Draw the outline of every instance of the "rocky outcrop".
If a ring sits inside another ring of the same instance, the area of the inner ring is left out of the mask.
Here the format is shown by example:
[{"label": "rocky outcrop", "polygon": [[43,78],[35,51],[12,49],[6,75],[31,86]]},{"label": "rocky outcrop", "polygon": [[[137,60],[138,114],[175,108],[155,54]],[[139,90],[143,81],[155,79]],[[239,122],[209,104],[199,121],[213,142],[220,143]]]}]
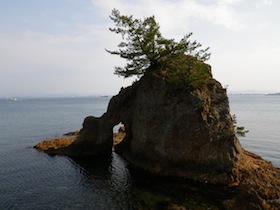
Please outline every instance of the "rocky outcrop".
[{"label": "rocky outcrop", "polygon": [[[201,181],[215,183],[221,183],[225,184],[231,182],[231,177],[227,175],[237,160],[241,149],[240,145],[234,134],[228,103],[225,91],[218,82],[210,78],[203,88],[190,91],[188,90],[175,92],[168,90],[165,80],[153,77],[144,77],[137,85],[121,91],[118,96],[114,97],[109,104],[108,113],[108,119],[118,118],[126,126],[127,136],[121,144],[116,146],[116,150],[124,157],[135,165],[155,173],[169,175],[174,175]],[[127,103],[123,108],[117,105]],[[128,96],[134,100],[127,100]],[[109,113],[118,113],[117,116]]]},{"label": "rocky outcrop", "polygon": [[[235,135],[226,91],[216,80],[212,78],[210,66],[198,61],[192,61],[192,66],[186,66],[188,74],[177,74],[175,70],[154,72],[148,73],[130,87],[124,88],[110,100],[107,112],[99,118],[93,117],[87,117],[83,123],[83,127],[77,139],[70,145],[60,149],[52,148],[45,151],[49,154],[56,154],[73,156],[90,155],[99,155],[111,153],[113,144],[113,127],[120,123],[124,124],[125,130],[124,140],[115,146],[115,150],[135,166],[160,175],[168,175],[186,178],[204,183],[221,184],[236,192],[237,196],[224,204],[234,209],[244,209],[240,203],[245,198],[252,198],[252,201],[242,205],[251,209],[277,208],[279,206],[280,172],[267,162],[243,149]],[[270,191],[266,192],[266,186]],[[268,176],[265,172],[269,172]]]},{"label": "rocky outcrop", "polygon": [[[80,131],[73,131],[75,132],[70,132],[63,135],[68,137],[67,138],[63,137],[62,138],[50,139],[45,140],[41,142],[34,146],[34,148],[45,152],[49,154],[57,154],[57,150],[58,151],[67,147],[74,143],[74,141],[76,141],[78,136],[80,133]],[[125,135],[125,131],[124,127],[120,127],[119,132],[117,133],[113,133],[113,143],[114,145],[118,144],[124,139]]]},{"label": "rocky outcrop", "polygon": [[[103,118],[98,118],[91,116],[86,117],[83,123],[83,127],[80,131],[76,139],[70,144],[65,147],[56,148],[51,146],[44,150],[47,154],[52,155],[56,155],[79,156],[86,156],[103,155],[110,154],[112,150],[113,142],[113,135],[112,126],[111,122]],[[60,141],[60,139],[56,139],[56,143]]]},{"label": "rocky outcrop", "polygon": [[229,175],[241,152],[241,147],[235,135],[226,92],[217,81],[212,78],[210,66],[198,61],[200,69],[204,70],[204,78],[202,83],[192,82],[181,84],[179,79],[174,86],[170,78],[177,78],[173,75],[168,75],[163,71],[144,75],[140,80],[129,87],[121,90],[119,94],[113,97],[110,102],[106,113],[101,118],[87,117],[84,122],[83,127],[76,141],[68,147],[48,150],[48,154],[63,154],[71,156],[82,155],[97,155],[110,153],[113,145],[113,137],[112,128],[120,122],[124,124],[126,132],[124,140],[116,146],[116,151],[134,165],[154,173],[165,175],[173,175],[204,182],[227,184],[232,182],[232,177]]},{"label": "rocky outcrop", "polygon": [[72,137],[74,138],[64,138],[48,139],[41,142],[34,146],[34,148],[35,148],[42,151],[48,152],[48,150],[56,150],[67,147],[73,143],[76,139],[76,137]]},{"label": "rocky outcrop", "polygon": [[223,204],[229,209],[236,209],[240,210],[255,209],[273,209],[277,210],[280,209],[280,168],[274,168],[271,163],[254,154],[247,151],[243,150],[241,155],[235,165],[232,171],[232,176],[236,182],[231,183],[230,190],[235,191],[235,196]]}]

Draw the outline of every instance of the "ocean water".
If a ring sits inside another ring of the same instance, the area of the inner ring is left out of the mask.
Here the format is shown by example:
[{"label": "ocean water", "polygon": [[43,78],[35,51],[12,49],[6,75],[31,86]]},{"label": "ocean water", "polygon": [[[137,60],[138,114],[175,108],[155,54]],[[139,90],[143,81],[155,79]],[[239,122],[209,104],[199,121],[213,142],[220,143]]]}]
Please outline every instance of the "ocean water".
[{"label": "ocean water", "polygon": [[[190,209],[220,209],[220,201],[227,198],[220,190],[214,189],[210,186],[177,179],[170,177],[157,177],[134,168],[114,152],[110,156],[73,159],[62,156],[48,156],[32,147],[44,139],[50,139],[60,137],[65,133],[80,129],[84,118],[89,115],[100,116],[105,113],[110,97],[85,97],[83,98],[28,98],[13,100],[0,98],[0,209],[160,209],[168,203],[182,204]],[[276,166],[280,168],[280,96],[248,95],[229,95],[230,101],[231,113],[237,115],[237,124],[242,125],[250,131],[245,138],[239,138],[243,146],[247,149],[260,155],[271,162]]]},{"label": "ocean water", "polygon": [[249,130],[245,137],[239,137],[240,142],[244,148],[261,156],[265,159],[272,162],[275,167],[280,167],[280,95],[229,95],[230,106],[232,115],[235,114],[237,118],[237,126],[244,126],[246,130]]}]

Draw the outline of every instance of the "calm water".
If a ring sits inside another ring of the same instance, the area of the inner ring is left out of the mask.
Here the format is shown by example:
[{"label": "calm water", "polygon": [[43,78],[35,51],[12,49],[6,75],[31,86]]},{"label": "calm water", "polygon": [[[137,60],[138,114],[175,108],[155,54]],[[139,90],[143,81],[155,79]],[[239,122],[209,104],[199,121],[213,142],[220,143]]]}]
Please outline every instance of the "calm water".
[{"label": "calm water", "polygon": [[[108,157],[73,159],[57,156],[49,156],[32,148],[36,144],[44,139],[60,137],[65,133],[80,129],[84,118],[89,115],[100,116],[105,111],[110,98],[90,97],[86,98],[23,99],[13,100],[0,99],[0,209],[140,209],[160,208],[166,203],[177,203],[182,204],[192,209],[219,209],[220,200],[226,196],[219,191],[200,185],[181,180],[176,180],[171,178],[155,177],[134,169],[125,161],[115,153]],[[243,125],[250,131],[246,137],[239,139],[245,148],[256,153],[273,162],[275,166],[280,167],[280,96],[246,95],[230,95],[231,113],[237,115],[238,125]]]},{"label": "calm water", "polygon": [[241,126],[245,126],[245,129],[250,131],[245,138],[239,138],[243,147],[261,156],[265,159],[271,161],[276,167],[280,167],[280,95],[229,95],[230,102],[231,114],[236,114],[237,118],[237,125]]}]

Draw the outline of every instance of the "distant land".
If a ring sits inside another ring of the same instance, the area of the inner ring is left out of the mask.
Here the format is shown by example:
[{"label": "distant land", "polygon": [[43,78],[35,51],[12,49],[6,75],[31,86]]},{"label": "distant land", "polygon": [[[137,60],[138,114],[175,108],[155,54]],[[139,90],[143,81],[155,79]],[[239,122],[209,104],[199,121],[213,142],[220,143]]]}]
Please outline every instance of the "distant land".
[{"label": "distant land", "polygon": [[226,93],[231,94],[265,94],[263,95],[270,94],[275,94],[280,93],[280,91],[273,91],[257,90],[228,90],[228,92]]},{"label": "distant land", "polygon": [[11,100],[24,99],[29,99],[46,98],[80,98],[97,97],[106,98],[114,95],[110,94],[109,95],[103,94],[91,94],[93,95],[85,94],[72,94],[74,95],[68,94],[62,94],[60,95],[28,95],[10,96],[0,96],[0,99],[7,99]]}]

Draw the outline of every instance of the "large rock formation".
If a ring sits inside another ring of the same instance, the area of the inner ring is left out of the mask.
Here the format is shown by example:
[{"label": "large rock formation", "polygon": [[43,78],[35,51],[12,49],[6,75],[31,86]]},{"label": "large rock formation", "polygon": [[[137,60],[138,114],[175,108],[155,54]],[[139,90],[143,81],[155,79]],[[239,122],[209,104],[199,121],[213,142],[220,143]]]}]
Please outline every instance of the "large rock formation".
[{"label": "large rock formation", "polygon": [[[113,143],[113,137],[112,128],[120,122],[124,124],[126,132],[126,136],[122,143],[116,146],[116,151],[123,155],[126,159],[135,165],[155,173],[184,177],[206,182],[226,184],[231,182],[232,178],[229,174],[238,158],[241,147],[234,134],[234,130],[226,92],[217,81],[212,78],[210,66],[198,61],[196,61],[203,70],[203,80],[199,85],[192,81],[179,80],[174,83],[171,79],[176,77],[161,71],[144,75],[140,80],[129,87],[121,90],[119,94],[111,99],[106,113],[101,118],[87,117],[84,122],[83,127],[77,140],[70,146],[59,150],[53,149],[48,153],[72,155],[94,155],[110,153]],[[194,65],[193,72],[199,71]]]},{"label": "large rock formation", "polygon": [[[184,69],[188,68],[188,71],[175,68],[172,61],[168,67],[157,72],[148,73],[131,86],[123,89],[115,96],[110,101],[107,112],[101,118],[87,117],[84,122],[83,127],[77,140],[69,146],[58,149],[53,148],[45,151],[50,154],[62,154],[71,156],[82,155],[97,155],[111,153],[113,144],[113,127],[120,122],[124,124],[126,134],[124,140],[119,144],[115,146],[116,151],[131,163],[136,166],[157,174],[177,176],[203,182],[234,187],[240,186],[237,191],[253,196],[255,199],[251,207],[255,209],[277,206],[279,203],[280,171],[273,168],[271,164],[244,151],[234,133],[233,122],[230,113],[226,91],[216,80],[212,78],[210,66],[201,62],[192,59],[190,64],[190,58],[187,56],[180,59]],[[265,165],[266,170],[270,169],[272,175],[267,182],[257,181],[258,175],[254,177],[255,183],[271,186],[272,193],[268,194],[258,191],[257,186],[252,186],[249,174],[263,174],[264,171],[258,169]],[[227,206],[235,207],[239,205],[240,198],[227,202]],[[173,62],[177,62],[176,58]]]},{"label": "large rock formation", "polygon": [[107,115],[107,119],[116,122],[122,122],[126,127],[127,136],[122,143],[116,146],[116,150],[124,157],[135,165],[155,173],[185,177],[205,182],[220,183],[224,184],[230,182],[231,178],[228,174],[238,158],[241,148],[239,143],[235,136],[231,117],[229,112],[228,99],[224,90],[219,83],[212,79],[210,79],[204,84],[203,88],[192,90],[187,89],[171,91],[163,78],[158,78],[151,76],[145,76],[138,83],[131,87],[123,90],[115,97],[110,102]]}]

